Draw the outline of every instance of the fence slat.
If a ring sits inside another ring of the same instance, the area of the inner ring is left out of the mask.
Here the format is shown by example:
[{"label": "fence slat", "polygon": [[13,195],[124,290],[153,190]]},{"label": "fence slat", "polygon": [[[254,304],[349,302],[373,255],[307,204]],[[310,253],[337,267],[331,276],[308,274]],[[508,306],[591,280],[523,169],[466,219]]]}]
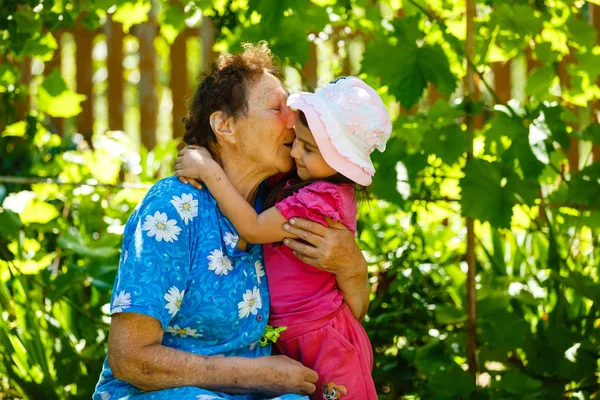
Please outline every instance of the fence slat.
[{"label": "fence slat", "polygon": [[318,81],[317,68],[318,63],[317,52],[317,47],[314,42],[310,42],[309,53],[309,57],[307,61],[303,66],[302,70],[302,74],[308,86],[310,91],[314,91],[316,89]]},{"label": "fence slat", "polygon": [[[573,61],[572,55],[575,50],[569,46],[570,54],[566,56],[559,62],[558,69],[558,74],[562,90],[571,88],[571,80],[567,70],[568,65],[572,63]],[[566,153],[570,172],[573,173],[579,171],[579,161],[580,157],[579,146],[579,141],[577,138],[572,136],[570,140],[570,146]],[[567,107],[568,107],[574,112],[576,112],[576,107],[565,102]],[[572,126],[573,130],[579,127]]]},{"label": "fence slat", "polygon": [[93,75],[92,54],[93,41],[95,33],[80,25],[74,29],[74,36],[76,47],[76,82],[77,92],[86,96],[86,99],[81,103],[82,111],[77,117],[76,124],[78,132],[82,134],[90,146],[92,146],[93,122],[93,83],[92,79]]},{"label": "fence slat", "polygon": [[141,24],[136,27],[136,35],[139,41],[139,49],[140,61],[139,66],[140,72],[139,91],[141,144],[149,150],[153,149],[157,142],[156,134],[158,107],[158,100],[156,95],[157,69],[156,53],[154,45],[154,40],[157,33],[157,29],[153,12],[154,4],[147,21]]},{"label": "fence slat", "polygon": [[215,42],[215,32],[214,23],[210,17],[204,16],[202,22],[200,26],[200,37],[202,41],[202,72],[208,71],[211,65],[214,61],[216,59],[217,55],[213,49]]},{"label": "fence slat", "polygon": [[[476,277],[475,240],[474,220],[471,216],[466,218],[467,240],[467,247],[465,256],[468,268],[467,275],[466,289],[468,322],[467,327],[467,356],[468,370],[473,376],[475,381],[478,370],[477,349],[476,334],[477,322]],[[475,27],[474,23],[475,13],[475,0],[466,0],[465,4],[466,24],[466,33],[465,50],[466,56],[469,60],[473,60],[475,55]],[[468,63],[466,75],[464,79],[465,95],[465,102],[470,103],[476,100],[477,93],[474,67]],[[469,137],[469,149],[467,155],[467,160],[471,159],[473,155],[473,141],[476,122],[473,115],[467,114],[466,119],[467,133]]]},{"label": "fence slat", "polygon": [[179,138],[183,136],[184,132],[184,127],[182,120],[186,114],[186,100],[189,88],[188,84],[187,63],[186,36],[182,31],[171,45],[170,52],[171,74],[170,83],[172,94],[173,111],[172,112],[172,130],[173,138]]},{"label": "fence slat", "polygon": [[105,31],[107,43],[107,59],[108,81],[107,93],[108,99],[108,118],[109,124],[108,128],[111,130],[124,130],[124,85],[125,87],[123,60],[124,56],[123,45],[124,33],[122,28],[122,24],[114,21],[109,17],[106,24]]},{"label": "fence slat", "polygon": [[[53,56],[51,60],[45,63],[44,72],[46,76],[51,73],[55,68],[60,70],[62,62],[61,51],[61,40],[62,32],[53,32],[52,34],[58,45],[58,48],[54,52]],[[50,121],[52,125],[56,131],[60,136],[64,135],[65,125],[65,119],[63,118],[51,117]]]},{"label": "fence slat", "polygon": [[[589,13],[590,21],[596,30],[597,34],[597,44],[600,45],[600,6],[588,2],[589,9]],[[592,103],[591,107],[592,117],[595,122],[600,123],[600,100],[597,100]],[[600,145],[593,145],[593,158],[594,162],[600,162]],[[597,81],[597,85],[600,86],[600,76]]]},{"label": "fence slat", "polygon": [[511,65],[510,61],[502,63],[503,62],[496,62],[492,64],[492,69],[494,76],[494,90],[498,96],[499,100],[504,104],[510,100],[511,96]]},{"label": "fence slat", "polygon": [[30,108],[30,101],[29,86],[31,82],[32,77],[31,70],[31,58],[27,56],[21,64],[21,80],[23,84],[27,87],[27,92],[23,97],[22,101],[18,102],[16,105],[16,121],[23,120]]}]

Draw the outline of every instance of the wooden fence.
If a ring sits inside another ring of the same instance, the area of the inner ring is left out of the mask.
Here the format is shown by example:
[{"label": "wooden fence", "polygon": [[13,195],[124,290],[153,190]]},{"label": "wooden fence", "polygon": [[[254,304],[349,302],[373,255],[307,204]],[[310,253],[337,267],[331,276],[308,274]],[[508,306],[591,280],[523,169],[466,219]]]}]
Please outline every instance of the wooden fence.
[{"label": "wooden fence", "polygon": [[[100,29],[94,31],[79,27],[70,32],[75,40],[76,92],[87,96],[82,105],[83,112],[75,118],[75,129],[88,140],[92,137],[94,117],[93,68],[92,51],[95,37],[101,34],[105,36],[107,51],[106,63],[107,73],[107,90],[105,94],[108,107],[108,130],[125,130],[125,105],[124,98],[125,85],[123,61],[125,56],[123,48],[125,34],[121,25],[108,18],[107,23]],[[139,41],[139,64],[140,78],[137,87],[139,110],[140,143],[151,150],[157,142],[158,101],[156,91],[158,71],[156,50],[153,42],[158,35],[159,26],[154,16],[150,15],[149,21],[132,27],[131,32]],[[170,46],[169,55],[171,65],[169,87],[172,97],[172,119],[171,128],[174,139],[183,135],[182,119],[186,113],[186,101],[191,91],[191,83],[188,78],[186,39],[196,36],[201,42],[201,71],[206,70],[217,55],[212,51],[215,40],[214,26],[210,18],[204,18],[199,27],[185,29]],[[515,84],[522,86],[523,82],[513,75],[511,62],[493,64],[490,76],[500,103],[505,103],[511,98]],[[317,81],[317,47],[312,43],[309,58],[301,71],[307,85],[315,88]],[[572,145],[568,153],[569,169],[578,170],[580,161],[579,146],[577,139],[572,139]],[[561,86],[568,87],[570,83],[565,68],[572,60],[567,56],[559,65],[559,75]],[[590,21],[600,33],[600,6],[590,4]],[[62,64],[60,47],[52,60],[46,63],[44,71],[48,73]],[[600,100],[589,106],[592,121],[600,122]],[[435,87],[429,87],[426,102],[431,104],[442,97]],[[30,82],[32,78],[30,59],[22,65],[23,81]],[[526,59],[526,70],[528,74],[541,64],[528,53]],[[65,120],[53,117],[52,124],[58,134],[65,133]],[[352,73],[349,59],[344,59],[342,63],[344,75]],[[18,109],[17,119],[23,119],[29,105],[21,105]],[[340,32],[331,36],[332,43],[337,43],[342,38],[349,40]],[[593,148],[593,160],[600,160],[600,145]],[[475,119],[475,128],[481,128],[485,122],[481,115]],[[63,32],[53,32],[60,46]],[[475,98],[480,96],[482,84],[476,85]],[[407,113],[414,113],[417,106],[410,110],[401,110]],[[339,49],[334,44],[334,52]],[[401,9],[398,17],[402,17]]]}]

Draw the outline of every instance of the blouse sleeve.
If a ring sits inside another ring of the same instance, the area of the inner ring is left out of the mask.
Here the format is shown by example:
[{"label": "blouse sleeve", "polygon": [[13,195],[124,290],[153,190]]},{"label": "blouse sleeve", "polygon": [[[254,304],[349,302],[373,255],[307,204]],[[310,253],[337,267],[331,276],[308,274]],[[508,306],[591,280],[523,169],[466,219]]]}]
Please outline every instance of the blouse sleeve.
[{"label": "blouse sleeve", "polygon": [[[198,202],[191,193],[182,193],[159,183],[153,187],[127,222],[119,267],[113,290],[111,305],[111,315],[123,312],[133,312],[147,315],[159,320],[164,330],[178,311],[185,294],[191,267],[191,219],[194,214],[182,212],[186,209],[197,207]],[[191,203],[186,207],[185,202]]]},{"label": "blouse sleeve", "polygon": [[294,217],[305,218],[320,223],[327,227],[326,216],[337,222],[344,222],[344,210],[343,193],[338,185],[326,182],[316,182],[301,189],[292,195],[287,197],[275,205],[280,211],[283,216],[288,220]]}]

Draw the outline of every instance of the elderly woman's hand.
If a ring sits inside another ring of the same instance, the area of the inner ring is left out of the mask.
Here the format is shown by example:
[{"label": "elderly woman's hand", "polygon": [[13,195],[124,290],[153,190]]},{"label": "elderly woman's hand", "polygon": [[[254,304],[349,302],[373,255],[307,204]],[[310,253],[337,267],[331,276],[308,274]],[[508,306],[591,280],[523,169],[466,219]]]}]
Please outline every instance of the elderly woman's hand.
[{"label": "elderly woman's hand", "polygon": [[303,218],[292,218],[288,224],[284,224],[284,229],[307,243],[288,238],[284,240],[284,244],[291,248],[296,256],[304,262],[331,273],[341,278],[348,278],[358,275],[362,275],[365,265],[363,256],[355,241],[354,235],[341,223],[333,222],[327,217],[329,228],[325,227],[318,223]]},{"label": "elderly woman's hand", "polygon": [[327,218],[329,227],[325,227],[318,223],[309,220],[298,218],[293,218],[282,227],[305,242],[288,238],[284,239],[284,244],[292,249],[297,257],[306,263],[336,275],[337,285],[344,294],[344,299],[357,319],[362,320],[366,314],[369,302],[369,289],[367,269],[367,264],[356,242],[353,234],[341,223],[333,222]]}]

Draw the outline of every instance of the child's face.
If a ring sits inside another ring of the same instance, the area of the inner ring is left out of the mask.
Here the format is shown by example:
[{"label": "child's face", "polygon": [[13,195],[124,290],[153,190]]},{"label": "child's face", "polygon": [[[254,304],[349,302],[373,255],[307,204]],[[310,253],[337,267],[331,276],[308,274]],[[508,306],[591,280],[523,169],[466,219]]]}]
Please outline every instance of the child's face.
[{"label": "child's face", "polygon": [[321,155],[311,132],[300,120],[299,112],[295,112],[295,128],[296,138],[293,144],[291,155],[294,159],[296,163],[298,177],[303,180],[317,179],[326,178],[335,175],[337,172],[327,164]]}]

